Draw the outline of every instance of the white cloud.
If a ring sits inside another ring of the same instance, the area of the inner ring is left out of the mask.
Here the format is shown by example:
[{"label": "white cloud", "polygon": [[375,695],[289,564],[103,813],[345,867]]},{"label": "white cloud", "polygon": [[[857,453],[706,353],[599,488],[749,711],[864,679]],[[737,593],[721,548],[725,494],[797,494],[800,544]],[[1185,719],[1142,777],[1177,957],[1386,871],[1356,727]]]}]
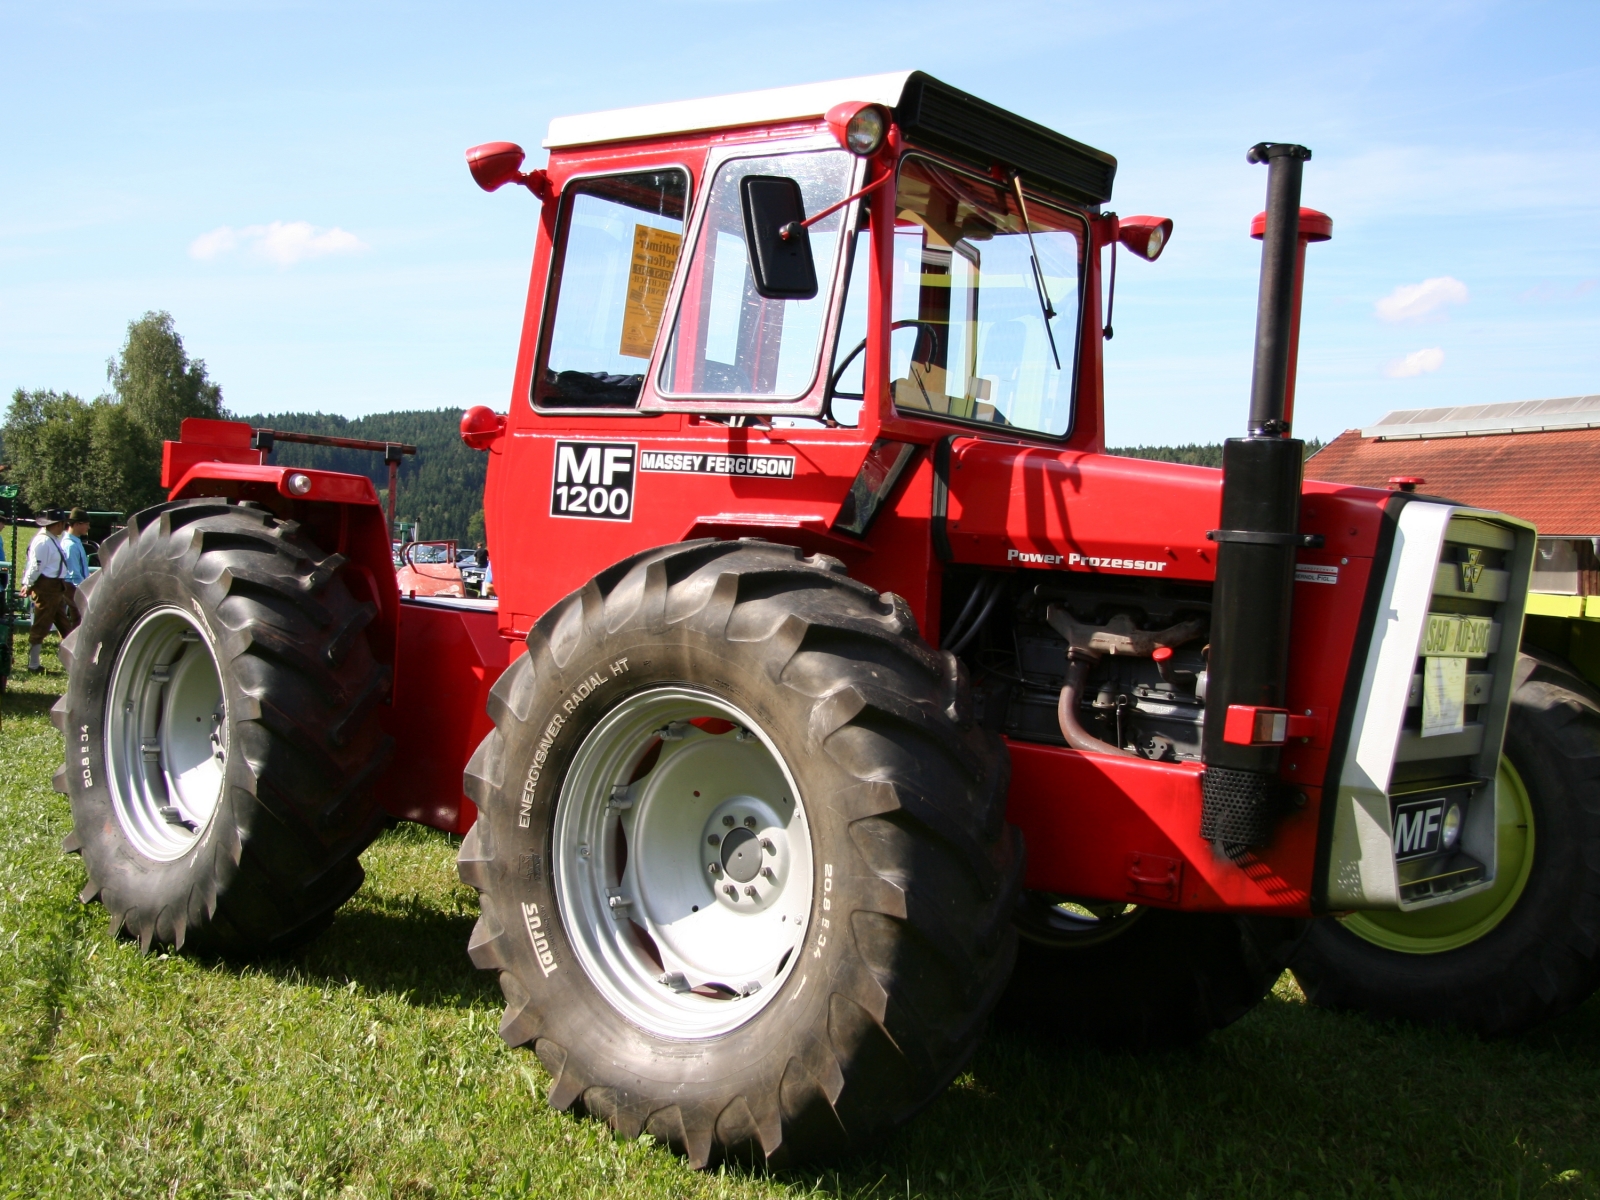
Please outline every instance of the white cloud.
[{"label": "white cloud", "polygon": [[1376,303],[1376,315],[1385,322],[1399,322],[1419,319],[1438,312],[1448,305],[1466,303],[1469,295],[1466,285],[1453,277],[1445,276],[1427,279],[1418,284],[1402,285]]},{"label": "white cloud", "polygon": [[275,221],[265,225],[253,225],[237,229],[225,225],[197,237],[188,248],[192,258],[209,261],[243,247],[250,256],[287,267],[304,260],[336,254],[350,253],[367,249],[366,244],[353,234],[338,227],[323,229],[304,221],[287,222]]},{"label": "white cloud", "polygon": [[1442,348],[1435,347],[1415,351],[1391,362],[1385,368],[1385,375],[1394,379],[1409,378],[1438,370],[1442,365],[1445,357]]}]

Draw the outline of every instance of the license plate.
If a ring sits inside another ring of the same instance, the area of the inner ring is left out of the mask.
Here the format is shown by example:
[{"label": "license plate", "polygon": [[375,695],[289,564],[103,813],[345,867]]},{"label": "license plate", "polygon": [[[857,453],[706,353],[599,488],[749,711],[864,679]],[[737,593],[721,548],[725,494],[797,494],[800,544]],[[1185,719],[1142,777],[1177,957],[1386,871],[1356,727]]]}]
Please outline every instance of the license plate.
[{"label": "license plate", "polygon": [[1426,657],[1453,657],[1478,658],[1487,656],[1493,623],[1486,618],[1449,614],[1429,614],[1423,640],[1421,654]]},{"label": "license plate", "polygon": [[1401,803],[1394,807],[1394,855],[1397,862],[1426,857],[1439,854],[1444,814],[1448,798],[1444,795],[1430,798]]}]

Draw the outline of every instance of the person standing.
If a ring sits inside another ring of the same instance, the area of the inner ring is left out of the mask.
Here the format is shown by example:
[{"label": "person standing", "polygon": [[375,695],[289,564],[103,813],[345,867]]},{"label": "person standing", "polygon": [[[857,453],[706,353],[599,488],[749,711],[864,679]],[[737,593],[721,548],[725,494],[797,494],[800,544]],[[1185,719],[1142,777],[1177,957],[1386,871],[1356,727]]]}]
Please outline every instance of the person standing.
[{"label": "person standing", "polygon": [[76,628],[79,616],[76,604],[76,591],[88,579],[89,569],[84,541],[89,529],[88,513],[82,507],[74,507],[67,516],[68,528],[61,541],[66,563],[66,593],[68,618],[71,625]]},{"label": "person standing", "polygon": [[29,635],[29,673],[36,674],[43,672],[41,660],[42,643],[53,625],[63,638],[70,632],[71,624],[67,607],[67,566],[65,553],[58,539],[66,527],[65,515],[58,511],[48,511],[36,518],[39,529],[30,543],[22,582],[23,590],[33,598],[34,613]]}]

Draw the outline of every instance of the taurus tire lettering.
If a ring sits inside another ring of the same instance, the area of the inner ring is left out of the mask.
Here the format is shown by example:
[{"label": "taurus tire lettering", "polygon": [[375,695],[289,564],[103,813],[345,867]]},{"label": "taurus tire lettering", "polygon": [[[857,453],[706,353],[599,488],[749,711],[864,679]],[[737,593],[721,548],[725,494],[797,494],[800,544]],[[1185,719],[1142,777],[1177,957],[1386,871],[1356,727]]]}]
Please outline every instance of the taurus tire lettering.
[{"label": "taurus tire lettering", "polygon": [[521,908],[525,924],[535,953],[544,976],[548,977],[558,968],[545,933],[543,923],[537,904],[522,902]]}]

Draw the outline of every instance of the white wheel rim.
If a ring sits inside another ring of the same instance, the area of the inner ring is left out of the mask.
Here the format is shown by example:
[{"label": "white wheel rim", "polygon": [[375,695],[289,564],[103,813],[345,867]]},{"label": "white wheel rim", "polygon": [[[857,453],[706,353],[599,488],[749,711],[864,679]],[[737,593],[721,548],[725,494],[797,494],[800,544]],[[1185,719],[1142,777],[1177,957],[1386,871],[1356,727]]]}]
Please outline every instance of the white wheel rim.
[{"label": "white wheel rim", "polygon": [[586,737],[564,779],[555,820],[552,871],[565,924],[584,971],[610,1003],[634,1024],[665,1038],[703,1038],[721,1035],[747,1022],[774,998],[799,956],[808,925],[814,886],[810,834],[803,803],[790,771],[767,733],[743,711],[714,695],[684,686],[654,688],[624,700]]},{"label": "white wheel rim", "polygon": [[105,725],[105,758],[113,808],[127,839],[142,855],[157,861],[173,861],[189,851],[210,823],[221,797],[228,751],[226,709],[219,670],[203,631],[190,615],[175,607],[160,607],[146,614],[132,629],[119,652],[108,696]]}]

